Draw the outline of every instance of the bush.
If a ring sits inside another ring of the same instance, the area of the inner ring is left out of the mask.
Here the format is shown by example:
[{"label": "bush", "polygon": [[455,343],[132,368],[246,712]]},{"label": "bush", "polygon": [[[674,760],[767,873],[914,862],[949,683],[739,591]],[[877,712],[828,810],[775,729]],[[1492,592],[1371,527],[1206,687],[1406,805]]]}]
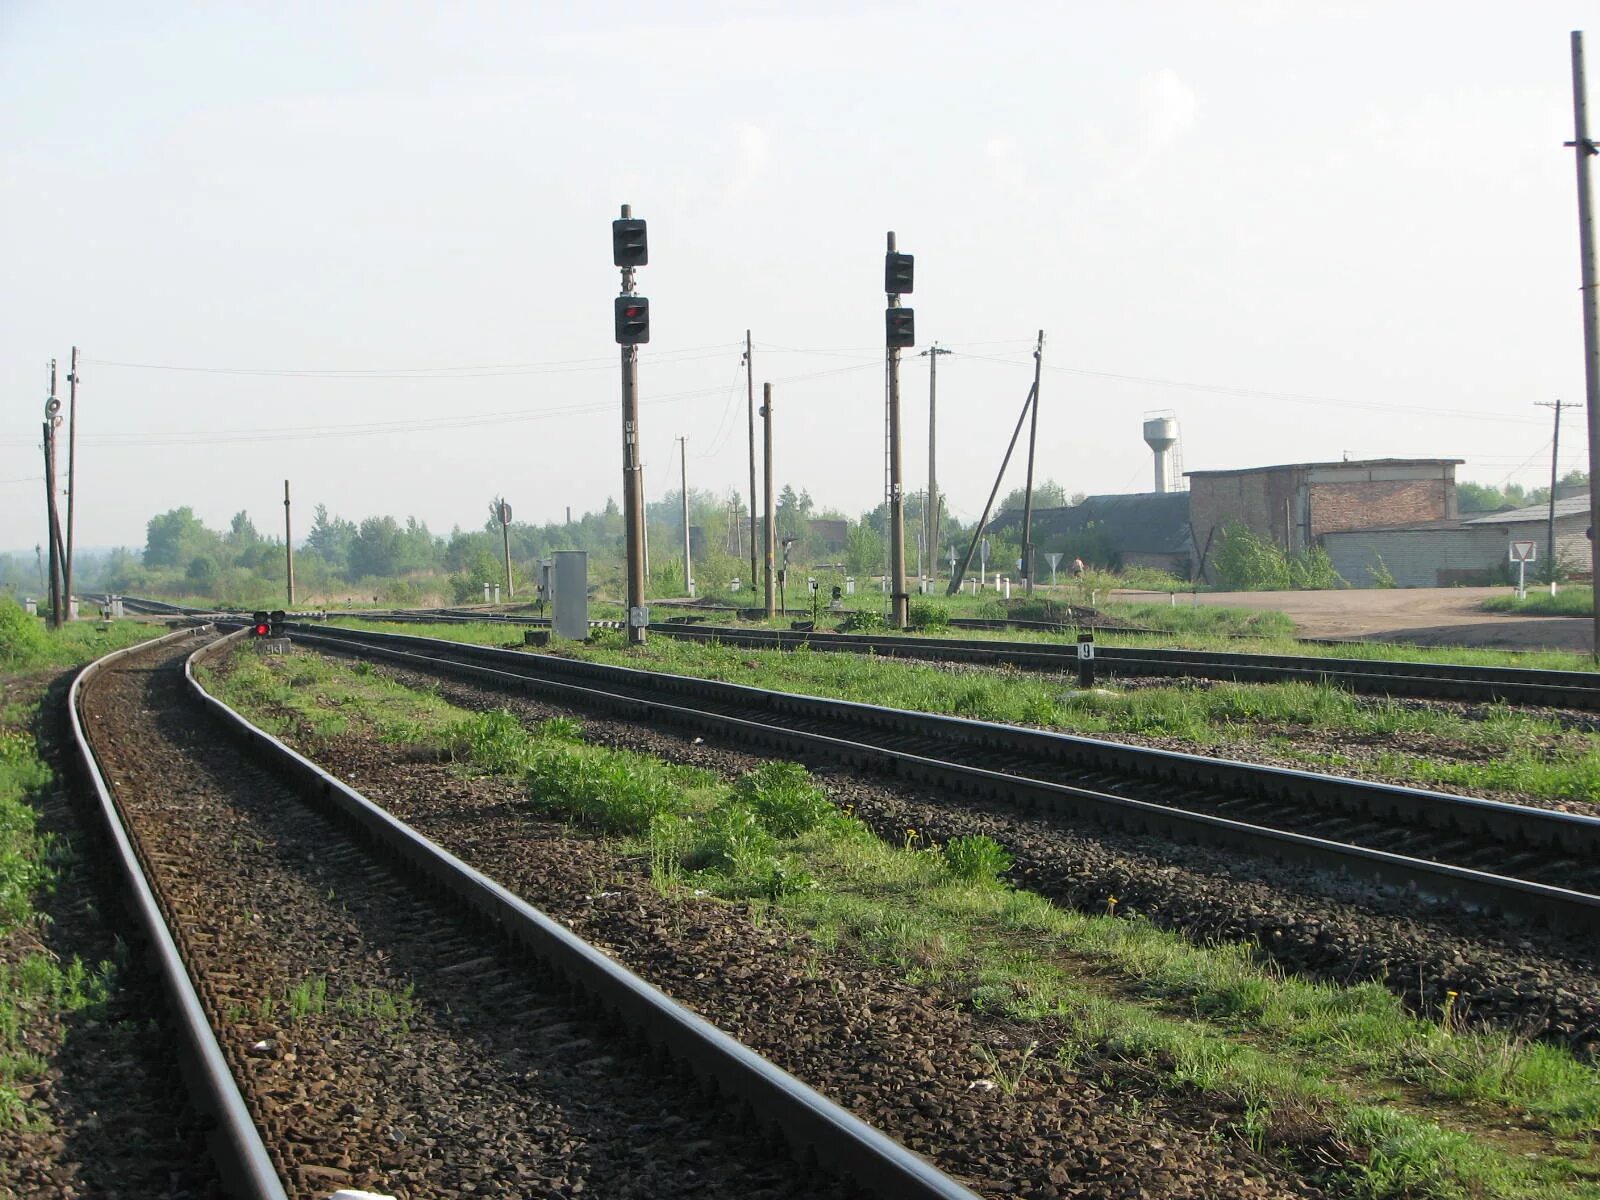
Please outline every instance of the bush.
[{"label": "bush", "polygon": [[861,632],[877,632],[885,630],[888,625],[883,614],[875,611],[865,610],[852,613],[838,627],[838,632],[844,633]]},{"label": "bush", "polygon": [[950,618],[945,606],[929,601],[911,601],[908,611],[909,624],[913,628],[921,630],[945,630],[949,628]]},{"label": "bush", "polygon": [[51,647],[43,621],[38,617],[30,615],[10,597],[0,596],[0,666],[17,667],[36,665],[47,661]]},{"label": "bush", "polygon": [[1231,522],[1221,528],[1211,561],[1222,585],[1230,590],[1323,590],[1343,585],[1344,581],[1333,569],[1329,555],[1322,547],[1316,546],[1288,555],[1279,547],[1258,537],[1242,524]]},{"label": "bush", "polygon": [[1387,567],[1380,555],[1375,555],[1376,565],[1368,569],[1372,578],[1373,586],[1380,589],[1394,589],[1397,585],[1396,580]]},{"label": "bush", "polygon": [[793,762],[767,762],[740,778],[733,791],[733,799],[748,808],[763,828],[779,838],[795,837],[815,827],[834,814],[835,810],[822,789],[815,784],[804,767]]},{"label": "bush", "polygon": [[971,882],[997,884],[1000,876],[1012,866],[1013,859],[1003,846],[985,835],[951,838],[943,848],[942,855],[946,866],[952,875]]}]

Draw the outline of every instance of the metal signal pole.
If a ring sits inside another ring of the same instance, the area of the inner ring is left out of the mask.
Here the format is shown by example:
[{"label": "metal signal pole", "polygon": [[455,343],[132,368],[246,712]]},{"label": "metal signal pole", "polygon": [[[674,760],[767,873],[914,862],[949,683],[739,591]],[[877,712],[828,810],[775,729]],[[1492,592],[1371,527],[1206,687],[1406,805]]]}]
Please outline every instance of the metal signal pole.
[{"label": "metal signal pole", "polygon": [[68,497],[64,561],[64,589],[68,604],[68,615],[70,618],[70,604],[73,593],[74,537],[74,525],[76,490],[75,483],[75,456],[76,396],[78,380],[77,360],[79,351],[73,346],[71,352],[71,365],[68,378],[69,386],[69,410],[68,415],[69,445],[67,499]]},{"label": "metal signal pole", "polygon": [[938,547],[941,502],[936,479],[936,371],[938,356],[952,353],[934,343],[918,356],[929,357],[929,427],[928,450],[928,480],[924,518],[927,558],[932,574],[937,575]]},{"label": "metal signal pole", "polygon": [[1038,402],[1044,331],[1040,329],[1034,353],[1035,361],[1035,377],[1033,385],[1033,402],[1030,421],[1030,435],[1026,479],[1023,526],[1022,569],[1026,583],[1026,592],[1030,597],[1033,592],[1034,572],[1033,549],[1031,541],[1031,525]]},{"label": "metal signal pole", "polygon": [[[636,345],[623,344],[620,351],[622,405],[624,493],[626,536],[628,627],[629,645],[644,645],[646,638],[645,627],[637,622],[645,607],[646,566],[645,561],[645,520],[638,412],[638,350]],[[625,265],[621,268],[622,294],[627,297],[635,294],[635,268]],[[631,218],[631,205],[621,205],[621,218]]]},{"label": "metal signal pole", "polygon": [[755,424],[756,414],[753,383],[753,351],[750,332],[747,328],[744,361],[747,377],[747,403],[749,430],[750,526],[750,585],[753,596],[755,592],[758,578],[758,535],[757,470]]},{"label": "metal signal pole", "polygon": [[[900,441],[900,411],[899,380],[900,346],[889,346],[886,350],[889,472],[887,501],[890,527],[890,555],[891,623],[895,629],[904,629],[908,621],[908,594],[906,588],[904,542],[904,506]],[[891,230],[887,235],[887,253],[896,253],[896,236]],[[890,308],[899,308],[899,296],[890,293],[887,300]]]}]

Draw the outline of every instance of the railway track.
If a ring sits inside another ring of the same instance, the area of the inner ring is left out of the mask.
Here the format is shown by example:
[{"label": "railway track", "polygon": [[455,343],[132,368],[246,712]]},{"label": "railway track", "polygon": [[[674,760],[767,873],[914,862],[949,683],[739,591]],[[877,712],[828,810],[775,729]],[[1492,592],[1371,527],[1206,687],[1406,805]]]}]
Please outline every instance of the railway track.
[{"label": "railway track", "polygon": [[[1159,676],[1276,683],[1296,681],[1330,684],[1361,693],[1600,710],[1600,673],[1508,667],[1488,667],[1315,656],[1299,656],[1097,645],[1093,653],[1097,673],[1109,676]],[[649,630],[678,639],[765,648],[847,652],[913,659],[1000,665],[1029,670],[1076,672],[1079,664],[1077,645],[969,639],[742,629],[699,625],[652,624]]]},{"label": "railway track", "polygon": [[1307,865],[1320,872],[1362,879],[1425,904],[1467,907],[1590,940],[1600,934],[1600,819],[1466,797],[967,720],[396,634],[295,626],[291,634],[306,645],[392,661],[425,671],[457,673],[481,682],[755,746],[765,752],[832,761],[928,783],[956,793],[981,794],[1083,821]]},{"label": "railway track", "polygon": [[[244,1197],[325,1196],[344,1185],[423,1194],[564,1194],[575,1183],[601,1195],[968,1198],[974,1193],[672,1001],[499,885],[452,856],[203,692],[193,665],[230,645],[203,627],[110,655],[81,672],[68,697],[75,748],[98,800],[187,1049],[184,1067],[200,1106],[216,1120],[215,1148],[230,1191]],[[795,1158],[823,1166],[800,1182],[770,1149],[775,1130]],[[660,1071],[665,1056],[693,1079]]]},{"label": "railway track", "polygon": [[[1321,656],[1098,645],[1094,649],[1095,672],[1108,677],[1167,677],[1274,683],[1294,681],[1332,685],[1363,694],[1482,703],[1507,703],[1600,712],[1600,672],[1462,665]],[[1075,643],[1022,642],[888,634],[843,634],[660,622],[649,625],[649,632],[684,640],[763,648],[845,652],[929,661],[969,663],[1073,674],[1080,664]],[[421,624],[484,623],[534,627],[549,626],[549,618],[448,609],[370,613],[369,619]],[[124,599],[140,611],[170,615],[199,616],[198,611],[154,601]],[[590,621],[593,627],[621,627],[617,621]],[[991,624],[973,620],[966,625],[988,628]]]}]

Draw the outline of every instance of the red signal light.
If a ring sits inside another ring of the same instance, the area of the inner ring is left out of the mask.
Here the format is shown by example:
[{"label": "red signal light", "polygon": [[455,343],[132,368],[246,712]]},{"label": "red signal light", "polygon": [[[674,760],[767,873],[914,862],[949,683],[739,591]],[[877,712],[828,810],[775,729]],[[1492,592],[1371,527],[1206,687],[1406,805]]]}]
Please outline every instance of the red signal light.
[{"label": "red signal light", "polygon": [[256,636],[263,637],[267,636],[269,632],[269,627],[265,624],[256,624],[254,627],[254,632]]}]

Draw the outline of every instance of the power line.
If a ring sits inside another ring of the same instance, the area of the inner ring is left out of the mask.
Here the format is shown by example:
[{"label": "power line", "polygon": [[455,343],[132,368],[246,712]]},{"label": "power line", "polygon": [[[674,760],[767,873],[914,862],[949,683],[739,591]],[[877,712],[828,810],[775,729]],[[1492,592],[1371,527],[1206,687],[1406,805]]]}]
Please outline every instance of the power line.
[{"label": "power line", "polygon": [[[219,367],[131,362],[114,360],[82,359],[83,364],[122,369],[276,378],[357,379],[390,379],[473,378],[546,373],[564,373],[608,369],[613,363],[609,357],[546,361],[542,362],[408,368],[265,368]],[[685,348],[660,352],[652,357],[675,363],[722,356],[736,343]]]}]

